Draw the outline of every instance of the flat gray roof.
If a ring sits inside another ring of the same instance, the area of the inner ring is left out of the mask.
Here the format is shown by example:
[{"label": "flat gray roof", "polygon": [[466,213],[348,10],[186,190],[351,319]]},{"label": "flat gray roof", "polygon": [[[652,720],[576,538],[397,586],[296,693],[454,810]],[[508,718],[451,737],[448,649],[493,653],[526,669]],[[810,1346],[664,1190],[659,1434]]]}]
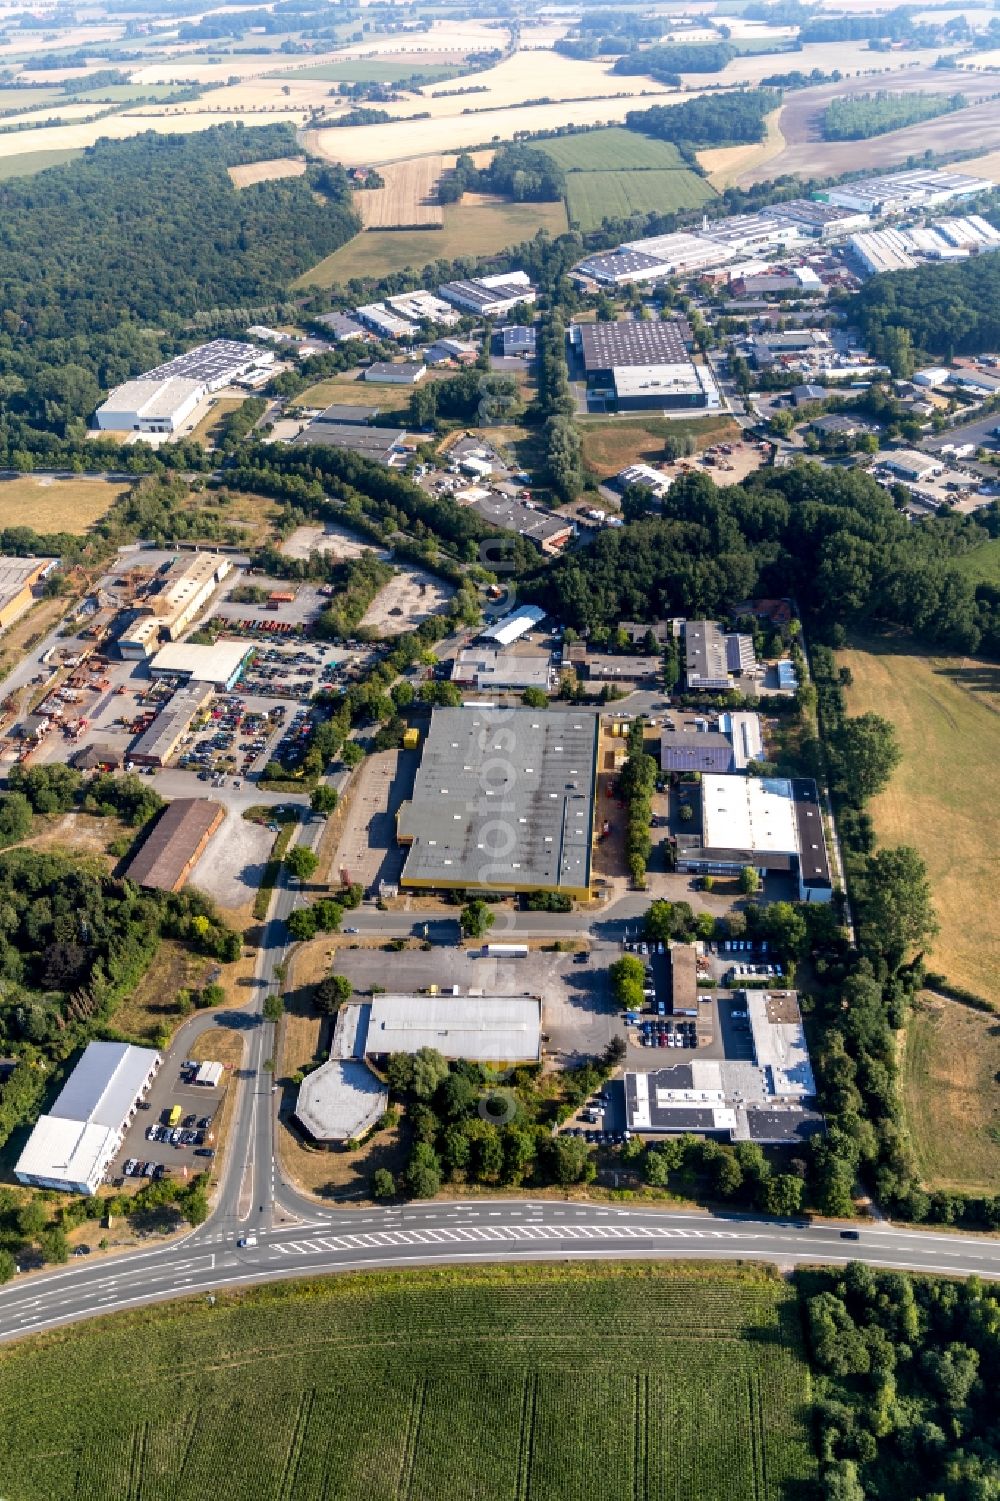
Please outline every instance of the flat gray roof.
[{"label": "flat gray roof", "polygon": [[622,322],[585,324],[579,326],[584,364],[588,372],[613,368],[689,363],[689,358],[680,327],[675,321],[640,321],[629,319]]},{"label": "flat gray roof", "polygon": [[370,1007],[365,1045],[365,1054],[378,1056],[395,1052],[414,1053],[424,1047],[434,1048],[447,1058],[512,1063],[538,1059],[540,1044],[540,1002],[536,997],[387,994],[373,997]]},{"label": "flat gray roof", "polygon": [[292,441],[294,446],[316,445],[331,446],[350,450],[377,461],[385,462],[407,435],[404,430],[350,423],[326,421],[325,414],[311,422]]},{"label": "flat gray roof", "polygon": [[322,1141],[346,1141],[361,1135],[373,1126],[388,1105],[388,1089],[369,1069],[365,1063],[338,1059],[329,1061],[305,1077],[300,1087],[295,1109],[296,1117],[315,1140]]},{"label": "flat gray roof", "polygon": [[488,708],[434,709],[411,801],[403,805],[397,818],[400,841],[410,844],[401,884],[427,888],[544,889],[589,892],[598,724],[598,716],[580,711]]}]

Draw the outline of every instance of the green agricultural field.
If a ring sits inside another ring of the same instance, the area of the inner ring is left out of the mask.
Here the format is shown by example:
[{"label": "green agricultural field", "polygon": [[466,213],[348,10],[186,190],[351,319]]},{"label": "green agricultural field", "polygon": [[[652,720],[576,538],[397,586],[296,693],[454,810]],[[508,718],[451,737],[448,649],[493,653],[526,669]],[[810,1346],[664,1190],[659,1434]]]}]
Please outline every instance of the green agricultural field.
[{"label": "green agricultural field", "polygon": [[687,165],[674,143],[652,139],[621,127],[608,128],[557,137],[543,138],[531,142],[532,146],[541,149],[566,172],[622,171],[632,169],[685,169]]},{"label": "green agricultural field", "polygon": [[67,102],[104,102],[125,104],[150,99],[162,102],[169,101],[181,93],[187,91],[175,84],[112,84],[86,92],[69,93],[61,96]]},{"label": "green agricultural field", "polygon": [[9,156],[0,156],[0,181],[20,176],[31,175],[51,167],[64,165],[82,154],[82,149],[67,148],[29,151]]},{"label": "green agricultural field", "polygon": [[625,218],[634,213],[668,212],[699,207],[717,195],[707,180],[690,170],[645,170],[616,172],[603,171],[570,173],[567,177],[567,208],[571,226],[585,232],[598,228],[605,219]]},{"label": "green agricultural field", "polygon": [[7,1501],[205,1501],[329,1501],[442,1501],[445,1497],[495,1501],[591,1501],[594,1496],[649,1501],[786,1501],[816,1475],[811,1443],[809,1374],[801,1351],[796,1293],[764,1269],[705,1266],[576,1265],[445,1269],[289,1283],[150,1309],[60,1330],[0,1350],[0,1490]]},{"label": "green agricultural field", "polygon": [[369,83],[396,83],[418,74],[429,82],[458,76],[463,69],[456,65],[434,64],[421,65],[418,59],[412,56],[405,61],[396,61],[360,58],[285,70],[268,76],[281,79]]}]

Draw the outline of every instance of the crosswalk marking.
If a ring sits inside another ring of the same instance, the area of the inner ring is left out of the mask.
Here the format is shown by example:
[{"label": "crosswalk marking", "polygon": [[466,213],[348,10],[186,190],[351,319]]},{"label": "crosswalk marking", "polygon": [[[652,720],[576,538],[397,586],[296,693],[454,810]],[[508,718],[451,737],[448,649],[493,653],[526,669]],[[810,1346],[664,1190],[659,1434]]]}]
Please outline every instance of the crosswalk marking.
[{"label": "crosswalk marking", "polygon": [[739,1239],[757,1238],[736,1231],[651,1225],[647,1226],[615,1223],[546,1225],[521,1222],[513,1225],[498,1225],[404,1229],[322,1236],[292,1241],[272,1241],[268,1247],[270,1254],[277,1256],[300,1256],[324,1252],[339,1252],[397,1246],[446,1245],[464,1242],[485,1243],[528,1241],[660,1240]]}]

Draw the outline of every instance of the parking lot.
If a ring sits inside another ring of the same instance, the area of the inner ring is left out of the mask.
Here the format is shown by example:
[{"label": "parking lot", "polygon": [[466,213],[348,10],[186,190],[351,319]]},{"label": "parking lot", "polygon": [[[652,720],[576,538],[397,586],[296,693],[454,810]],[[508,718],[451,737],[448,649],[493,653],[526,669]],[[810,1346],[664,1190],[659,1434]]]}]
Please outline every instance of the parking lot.
[{"label": "parking lot", "polygon": [[369,755],[353,779],[348,793],[343,825],[331,867],[331,878],[349,884],[360,883],[367,892],[377,889],[380,882],[397,884],[407,852],[396,842],[396,815],[401,804],[411,796],[420,754],[412,751],[385,751]]},{"label": "parking lot", "polygon": [[[137,1113],[126,1133],[121,1150],[109,1174],[113,1178],[137,1183],[146,1178],[168,1174],[182,1177],[206,1171],[215,1155],[213,1122],[222,1106],[228,1079],[226,1074],[218,1087],[199,1086],[191,1082],[195,1070],[165,1064],[153,1081],[144,1104]],[[170,1126],[171,1112],[180,1116],[176,1125]],[[129,1173],[125,1174],[125,1165],[135,1163]],[[149,1132],[155,1132],[158,1139],[150,1139]]]}]

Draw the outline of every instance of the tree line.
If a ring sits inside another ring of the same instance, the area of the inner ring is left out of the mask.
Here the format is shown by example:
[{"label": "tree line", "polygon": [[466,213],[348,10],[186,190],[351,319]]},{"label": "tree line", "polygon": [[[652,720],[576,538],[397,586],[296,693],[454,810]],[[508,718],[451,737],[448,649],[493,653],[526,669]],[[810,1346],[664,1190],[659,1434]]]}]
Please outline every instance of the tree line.
[{"label": "tree line", "polygon": [[688,147],[759,142],[764,138],[766,116],[780,105],[781,95],[776,89],[756,89],[703,97],[668,106],[658,105],[645,110],[627,112],[625,119],[626,128],[640,133]]}]

